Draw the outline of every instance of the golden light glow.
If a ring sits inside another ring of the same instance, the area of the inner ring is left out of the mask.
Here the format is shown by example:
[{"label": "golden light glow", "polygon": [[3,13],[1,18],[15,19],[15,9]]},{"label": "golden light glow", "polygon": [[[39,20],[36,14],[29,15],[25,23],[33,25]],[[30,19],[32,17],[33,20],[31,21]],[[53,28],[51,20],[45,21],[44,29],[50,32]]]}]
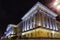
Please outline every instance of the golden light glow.
[{"label": "golden light glow", "polygon": [[60,5],[59,6],[58,4],[57,9],[60,9]]},{"label": "golden light glow", "polygon": [[[27,38],[32,37],[34,38],[35,37],[48,37],[48,36],[52,38],[56,38],[54,37],[59,38],[60,38],[60,33],[55,31],[48,30],[43,28],[37,28],[37,29],[26,32],[22,33],[23,35],[22,36],[26,35],[26,37],[29,37]],[[32,32],[32,36],[31,34]],[[52,36],[51,34],[52,32]],[[48,34],[48,35],[47,36],[47,34]]]},{"label": "golden light glow", "polygon": [[57,7],[55,8],[59,10],[60,8],[60,0],[55,0],[53,4],[54,7]]},{"label": "golden light glow", "polygon": [[51,31],[46,29],[40,28],[37,29],[33,30],[26,32],[22,33],[22,35],[24,35],[30,33],[35,32],[35,30],[37,31],[42,30],[40,31],[51,32]]},{"label": "golden light glow", "polygon": [[56,32],[52,31],[53,34]]},{"label": "golden light glow", "polygon": [[55,7],[58,3],[59,2],[54,2],[53,6],[54,5]]}]

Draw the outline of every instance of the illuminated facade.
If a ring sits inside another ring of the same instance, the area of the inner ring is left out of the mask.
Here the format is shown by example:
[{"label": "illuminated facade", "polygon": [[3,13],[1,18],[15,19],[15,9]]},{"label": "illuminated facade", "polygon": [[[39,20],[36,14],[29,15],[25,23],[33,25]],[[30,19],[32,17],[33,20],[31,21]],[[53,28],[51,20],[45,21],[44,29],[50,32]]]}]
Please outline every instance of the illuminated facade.
[{"label": "illuminated facade", "polygon": [[59,26],[60,28],[60,23],[56,20],[56,16],[58,16],[58,15],[49,9],[45,6],[39,2],[38,2],[25,14],[22,18],[23,23],[22,32],[22,37],[27,38],[39,38],[37,37],[44,38],[60,38],[60,34],[59,29],[60,31]]},{"label": "illuminated facade", "polygon": [[18,26],[11,24],[10,23],[7,27],[5,34],[7,36],[4,36],[10,38],[14,36],[15,36],[15,32],[14,29]]}]

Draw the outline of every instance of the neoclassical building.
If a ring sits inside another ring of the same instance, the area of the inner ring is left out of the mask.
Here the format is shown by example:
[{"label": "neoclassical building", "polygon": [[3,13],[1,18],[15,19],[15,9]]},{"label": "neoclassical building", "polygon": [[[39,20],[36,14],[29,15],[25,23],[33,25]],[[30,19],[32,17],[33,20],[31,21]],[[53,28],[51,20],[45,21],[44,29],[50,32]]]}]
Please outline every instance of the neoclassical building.
[{"label": "neoclassical building", "polygon": [[3,34],[5,34],[5,38],[10,38],[16,36],[17,32],[17,25],[11,24],[9,24],[6,29],[6,32]]},{"label": "neoclassical building", "polygon": [[27,38],[60,38],[60,31],[59,26],[60,28],[60,22],[57,21],[56,18],[58,15],[54,12],[52,11],[48,8],[39,2],[38,2],[25,14],[22,18],[23,23],[22,32],[22,37]]}]

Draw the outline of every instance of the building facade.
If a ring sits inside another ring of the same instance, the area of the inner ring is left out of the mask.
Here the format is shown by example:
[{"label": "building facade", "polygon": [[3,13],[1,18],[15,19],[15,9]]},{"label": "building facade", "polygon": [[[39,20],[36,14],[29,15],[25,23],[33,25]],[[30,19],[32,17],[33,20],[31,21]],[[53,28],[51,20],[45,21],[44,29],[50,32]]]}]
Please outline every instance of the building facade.
[{"label": "building facade", "polygon": [[39,2],[38,2],[25,14],[22,18],[23,23],[22,32],[22,37],[25,38],[60,38],[60,31],[58,30],[60,30],[59,26],[60,28],[60,23],[56,20],[56,16],[58,16],[58,15],[45,6]]},{"label": "building facade", "polygon": [[16,30],[18,29],[16,29],[17,25],[11,24],[10,23],[7,27],[5,34],[5,37],[10,38],[16,36],[17,32]]}]

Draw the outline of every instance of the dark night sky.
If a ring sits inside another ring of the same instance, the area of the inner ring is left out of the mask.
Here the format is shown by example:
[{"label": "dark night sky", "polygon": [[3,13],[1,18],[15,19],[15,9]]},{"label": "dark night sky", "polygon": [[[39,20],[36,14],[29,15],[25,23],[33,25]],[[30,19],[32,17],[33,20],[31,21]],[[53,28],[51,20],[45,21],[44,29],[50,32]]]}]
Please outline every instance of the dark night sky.
[{"label": "dark night sky", "polygon": [[[21,17],[34,5],[38,0],[21,0],[20,1],[16,0],[0,0],[0,11],[1,9],[0,14],[0,35],[1,37],[4,32],[8,24],[16,24],[20,22],[21,21]],[[51,2],[51,0],[39,0],[41,2],[44,4],[47,4]]]},{"label": "dark night sky", "polygon": [[8,24],[16,24],[20,22],[21,21],[21,17],[34,5],[37,1],[31,0],[19,0],[21,1],[15,0],[0,0],[0,11],[1,9],[0,14],[0,37],[4,34],[4,30],[5,31]]}]

